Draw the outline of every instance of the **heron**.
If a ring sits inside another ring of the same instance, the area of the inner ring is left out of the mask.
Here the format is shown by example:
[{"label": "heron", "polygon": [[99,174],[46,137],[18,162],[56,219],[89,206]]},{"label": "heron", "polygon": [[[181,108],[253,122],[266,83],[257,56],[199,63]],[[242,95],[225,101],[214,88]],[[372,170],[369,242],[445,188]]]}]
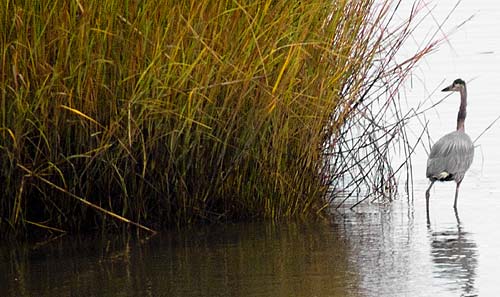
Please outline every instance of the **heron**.
[{"label": "heron", "polygon": [[464,125],[466,116],[467,98],[467,94],[466,83],[460,78],[453,81],[451,85],[441,90],[444,92],[459,92],[461,100],[457,118],[457,122],[456,131],[446,134],[435,143],[431,148],[427,163],[426,177],[430,180],[430,184],[426,192],[426,201],[427,215],[429,208],[429,201],[430,191],[433,185],[437,181],[455,181],[456,185],[454,205],[455,213],[457,212],[457,202],[460,185],[464,177],[466,172],[472,164],[474,155],[474,146],[469,136],[465,133],[465,129]]}]

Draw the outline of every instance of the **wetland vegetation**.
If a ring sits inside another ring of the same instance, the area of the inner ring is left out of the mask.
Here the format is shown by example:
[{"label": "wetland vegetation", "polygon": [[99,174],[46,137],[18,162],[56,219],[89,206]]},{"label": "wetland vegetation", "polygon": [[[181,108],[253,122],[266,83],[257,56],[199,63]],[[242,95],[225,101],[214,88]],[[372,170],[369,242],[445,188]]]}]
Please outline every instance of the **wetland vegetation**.
[{"label": "wetland vegetation", "polygon": [[355,168],[363,172],[350,180],[359,187],[359,177],[379,188],[393,185],[394,173],[387,158],[388,148],[395,141],[404,139],[404,116],[397,113],[398,89],[416,62],[435,45],[428,44],[406,60],[399,61],[394,57],[413,29],[417,5],[406,20],[395,19],[398,1],[356,1],[160,1],[6,1],[0,4],[0,226],[3,235],[36,232],[58,233],[132,226],[147,230],[197,223],[261,218],[274,219],[317,216],[326,213],[335,198],[338,181]]}]

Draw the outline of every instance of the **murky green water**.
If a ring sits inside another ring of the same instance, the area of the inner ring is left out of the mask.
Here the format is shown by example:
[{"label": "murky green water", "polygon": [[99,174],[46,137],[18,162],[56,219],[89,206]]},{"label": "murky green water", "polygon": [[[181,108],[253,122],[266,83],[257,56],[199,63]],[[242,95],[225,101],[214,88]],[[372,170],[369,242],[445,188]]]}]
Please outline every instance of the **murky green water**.
[{"label": "murky green water", "polygon": [[349,271],[348,244],[347,238],[336,236],[336,227],[318,224],[310,225],[291,224],[279,226],[261,223],[213,227],[169,234],[162,234],[141,243],[136,241],[124,242],[110,242],[85,239],[78,241],[72,238],[66,238],[34,250],[10,251],[9,259],[3,258],[0,273],[0,283],[7,285],[0,291],[2,296],[294,296],[310,296],[309,292],[330,296],[345,295],[356,288],[357,274]]},{"label": "murky green water", "polygon": [[143,241],[120,239],[110,241],[97,238],[63,238],[38,247],[3,249],[0,270],[0,296],[262,296],[473,296],[477,291],[478,258],[481,250],[475,241],[476,235],[468,231],[466,226],[457,227],[451,206],[447,207],[447,219],[437,227],[428,228],[425,223],[425,212],[413,212],[406,201],[399,201],[390,206],[374,206],[338,213],[334,221],[319,223],[291,223],[274,225],[267,223],[250,223],[227,226],[215,226],[162,234]]},{"label": "murky green water", "polygon": [[[338,211],[331,222],[309,224],[299,223],[278,224],[258,223],[215,226],[162,234],[143,241],[122,239],[76,238],[65,237],[36,247],[10,246],[0,243],[0,296],[289,296],[498,296],[498,273],[500,265],[500,221],[500,156],[498,152],[500,130],[498,123],[477,141],[475,160],[461,186],[459,202],[459,226],[453,208],[454,183],[436,184],[431,193],[430,228],[426,223],[424,195],[428,182],[425,178],[426,153],[422,146],[418,148],[413,162],[414,176],[414,199],[403,197],[389,206],[365,205],[354,212],[347,210]],[[434,92],[459,77],[468,82],[469,103],[466,130],[474,140],[500,113],[497,91],[500,63],[500,35],[496,29],[500,24],[500,5],[494,1],[462,1],[442,31],[443,35],[474,13],[474,18],[451,37],[451,43],[445,43],[440,50],[425,60],[415,72],[412,86],[406,89],[408,105],[414,106],[430,97],[429,106],[444,96]],[[429,136],[434,141],[454,128],[458,106],[458,96],[452,96],[425,115],[429,124]],[[433,12],[437,20],[443,20],[455,3],[438,1]],[[414,36],[416,45],[427,35],[425,31]],[[418,123],[412,133],[419,135]],[[423,26],[435,26],[431,21]]]}]

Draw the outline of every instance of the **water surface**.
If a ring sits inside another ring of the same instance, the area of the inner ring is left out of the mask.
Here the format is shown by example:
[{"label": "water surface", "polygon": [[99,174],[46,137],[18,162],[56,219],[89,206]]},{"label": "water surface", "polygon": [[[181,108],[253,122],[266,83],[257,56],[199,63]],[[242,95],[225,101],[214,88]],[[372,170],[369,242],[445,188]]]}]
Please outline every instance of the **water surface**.
[{"label": "water surface", "polygon": [[[479,292],[482,267],[487,278],[487,266],[481,267],[480,253],[489,254],[478,244],[497,243],[490,235],[474,232],[478,222],[457,226],[450,203],[435,203],[439,211],[446,209],[435,227],[426,227],[425,214],[420,209],[412,211],[404,200],[388,206],[360,208],[355,212],[338,213],[334,220],[329,222],[273,224],[261,222],[199,228],[162,234],[143,241],[128,239],[73,238],[68,237],[34,248],[18,247],[2,254],[0,270],[1,296],[461,296],[473,296]],[[495,283],[485,282],[481,288],[495,290]],[[499,256],[491,246],[491,261]],[[491,271],[491,277],[496,277],[495,271]]]}]

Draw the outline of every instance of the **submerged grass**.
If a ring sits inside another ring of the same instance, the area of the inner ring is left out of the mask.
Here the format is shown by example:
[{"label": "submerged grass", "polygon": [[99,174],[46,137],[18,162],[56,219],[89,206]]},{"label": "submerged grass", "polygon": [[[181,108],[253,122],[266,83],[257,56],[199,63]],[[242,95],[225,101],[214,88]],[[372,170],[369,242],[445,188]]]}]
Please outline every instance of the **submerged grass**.
[{"label": "submerged grass", "polygon": [[[0,230],[21,231],[32,225],[52,232],[85,229],[125,222],[145,229],[203,221],[304,216],[323,212],[329,202],[325,197],[336,176],[330,174],[332,162],[324,160],[330,148],[337,143],[345,123],[359,112],[356,108],[381,82],[395,88],[408,73],[387,66],[408,34],[410,19],[390,31],[395,3],[370,0],[354,1],[153,1],[5,1],[0,4],[0,183]],[[417,59],[416,55],[412,60],[399,66],[410,67]]]}]

